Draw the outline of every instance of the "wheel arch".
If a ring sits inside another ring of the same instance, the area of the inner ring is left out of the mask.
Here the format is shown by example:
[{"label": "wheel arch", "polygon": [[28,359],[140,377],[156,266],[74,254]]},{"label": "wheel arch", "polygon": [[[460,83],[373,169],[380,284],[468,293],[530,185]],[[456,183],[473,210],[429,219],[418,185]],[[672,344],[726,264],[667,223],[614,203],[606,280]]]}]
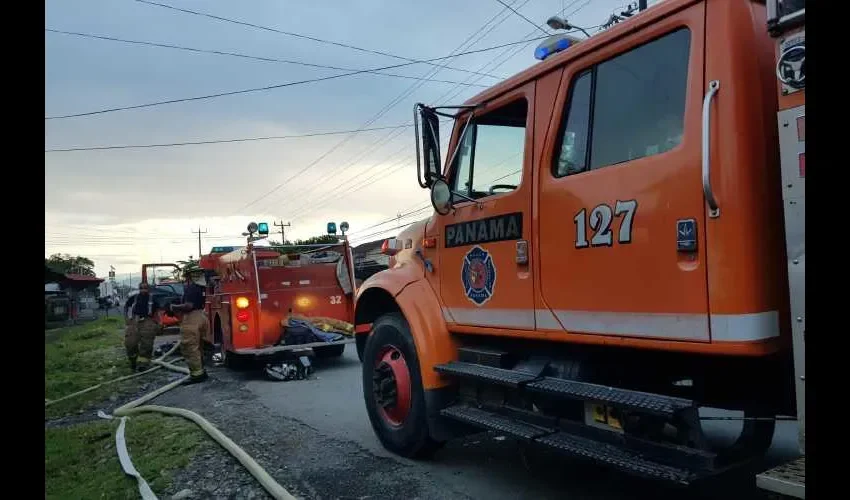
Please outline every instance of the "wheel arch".
[{"label": "wheel arch", "polygon": [[[449,334],[437,296],[426,280],[420,279],[398,286],[398,282],[381,282],[382,280],[370,283],[359,292],[355,307],[355,327],[369,325],[382,315],[393,312],[400,312],[408,323],[417,353],[423,388],[427,391],[449,386],[449,382],[441,378],[433,369],[435,365],[448,362],[457,359],[457,343]],[[358,351],[360,354],[371,331],[356,334]]]}]

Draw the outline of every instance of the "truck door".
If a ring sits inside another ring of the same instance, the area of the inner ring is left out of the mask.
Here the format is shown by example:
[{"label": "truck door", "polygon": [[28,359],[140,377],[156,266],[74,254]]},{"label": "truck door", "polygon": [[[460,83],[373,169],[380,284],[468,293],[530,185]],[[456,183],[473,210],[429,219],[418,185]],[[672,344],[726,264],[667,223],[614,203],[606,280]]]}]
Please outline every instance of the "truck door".
[{"label": "truck door", "polygon": [[[451,325],[534,329],[533,292],[533,277],[527,261],[518,262],[518,250],[528,256],[526,244],[530,239],[531,223],[530,212],[533,180],[531,174],[532,157],[534,84],[530,83],[488,102],[477,109],[460,141],[460,147],[449,165],[448,180],[452,190],[462,195],[453,197],[454,210],[443,216],[435,215],[441,236],[439,262],[440,290],[447,322]],[[458,130],[463,128],[468,115],[458,118]]]},{"label": "truck door", "polygon": [[685,341],[710,341],[705,250],[706,204],[701,176],[701,122],[704,93],[704,3],[698,3],[677,12],[637,34],[618,39],[573,62],[565,70],[539,172],[539,232],[541,308],[552,311],[547,329],[559,329],[574,333]]}]

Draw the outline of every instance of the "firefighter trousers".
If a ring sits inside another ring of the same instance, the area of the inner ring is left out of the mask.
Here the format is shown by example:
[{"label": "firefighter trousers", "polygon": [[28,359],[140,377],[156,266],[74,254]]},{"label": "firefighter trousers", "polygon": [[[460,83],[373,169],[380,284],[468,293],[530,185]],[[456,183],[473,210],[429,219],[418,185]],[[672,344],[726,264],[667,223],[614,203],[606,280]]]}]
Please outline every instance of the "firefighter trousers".
[{"label": "firefighter trousers", "polygon": [[128,322],[126,329],[125,340],[125,346],[128,357],[132,363],[137,363],[142,366],[149,364],[152,357],[155,338],[158,330],[158,325],[152,318],[132,318]]},{"label": "firefighter trousers", "polygon": [[193,310],[185,315],[181,323],[181,351],[189,367],[191,376],[195,377],[203,374],[204,372],[202,361],[202,339],[206,336],[209,327],[207,315],[201,310]]}]

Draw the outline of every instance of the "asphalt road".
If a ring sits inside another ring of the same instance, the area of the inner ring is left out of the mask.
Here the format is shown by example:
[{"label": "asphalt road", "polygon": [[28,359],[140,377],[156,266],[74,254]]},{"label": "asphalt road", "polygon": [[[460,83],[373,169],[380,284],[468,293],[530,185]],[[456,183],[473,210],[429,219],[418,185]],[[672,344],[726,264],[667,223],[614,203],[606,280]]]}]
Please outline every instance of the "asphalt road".
[{"label": "asphalt road", "polygon": [[[608,469],[552,456],[523,451],[520,444],[496,434],[483,433],[450,442],[429,461],[413,461],[394,456],[382,447],[372,430],[364,407],[361,384],[361,369],[354,347],[349,344],[342,358],[324,361],[311,380],[284,382],[268,381],[246,372],[237,376],[259,402],[281,417],[299,421],[330,440],[349,443],[375,456],[397,463],[429,485],[424,491],[441,491],[438,497],[484,499],[550,498],[593,499],[676,498],[734,498],[738,499],[763,498],[763,494],[755,489],[753,474],[744,473],[728,475],[683,491],[659,486],[649,482],[631,478]],[[796,422],[779,422],[767,462],[761,468],[796,456]],[[705,430],[720,439],[734,440],[741,426],[739,421],[705,421]],[[733,414],[709,410],[702,416],[721,416]]]}]

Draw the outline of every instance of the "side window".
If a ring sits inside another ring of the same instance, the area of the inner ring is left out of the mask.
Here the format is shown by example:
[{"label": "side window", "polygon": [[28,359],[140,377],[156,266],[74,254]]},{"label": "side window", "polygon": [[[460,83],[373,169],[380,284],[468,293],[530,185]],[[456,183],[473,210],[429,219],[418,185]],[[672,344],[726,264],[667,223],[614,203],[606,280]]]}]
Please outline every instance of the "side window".
[{"label": "side window", "polygon": [[690,30],[683,28],[597,65],[576,77],[567,106],[566,121],[554,173],[558,177],[604,167],[669,151],[681,143],[684,129],[684,116],[688,71]]},{"label": "side window", "polygon": [[476,199],[496,194],[515,190],[521,184],[526,138],[527,101],[523,99],[473,118],[471,122],[456,157],[452,175],[452,185],[454,190],[471,198]]},{"label": "side window", "polygon": [[592,75],[590,71],[585,71],[574,81],[570,94],[568,107],[569,111],[563,136],[557,164],[556,176],[560,177],[566,175],[577,173],[585,170],[587,165],[587,149],[590,112]]}]

